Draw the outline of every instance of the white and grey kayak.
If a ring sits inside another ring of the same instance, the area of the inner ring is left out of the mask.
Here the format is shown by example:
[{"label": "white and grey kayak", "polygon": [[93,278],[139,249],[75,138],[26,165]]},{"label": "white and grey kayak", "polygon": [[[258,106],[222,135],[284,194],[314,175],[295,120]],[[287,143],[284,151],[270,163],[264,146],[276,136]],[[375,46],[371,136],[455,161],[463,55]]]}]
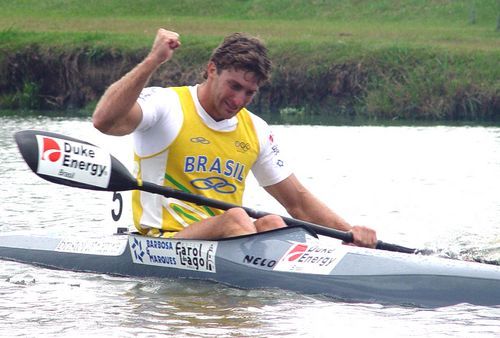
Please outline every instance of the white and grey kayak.
[{"label": "white and grey kayak", "polygon": [[218,282],[245,289],[278,288],[308,294],[318,294],[352,302],[370,302],[428,307],[437,307],[463,303],[492,306],[500,304],[500,266],[454,260],[430,256],[417,255],[339,245],[326,244],[313,233],[301,227],[289,227],[264,233],[215,241],[165,239],[146,237],[136,234],[118,234],[100,238],[44,237],[25,234],[6,234],[0,236],[0,258],[57,269],[108,274],[113,275],[164,278],[188,278]]}]

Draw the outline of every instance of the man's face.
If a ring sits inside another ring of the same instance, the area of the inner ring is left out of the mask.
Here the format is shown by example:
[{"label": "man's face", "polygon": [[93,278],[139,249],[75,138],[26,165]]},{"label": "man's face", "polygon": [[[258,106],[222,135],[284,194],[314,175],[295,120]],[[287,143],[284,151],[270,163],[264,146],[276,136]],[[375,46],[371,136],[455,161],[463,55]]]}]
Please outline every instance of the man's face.
[{"label": "man's face", "polygon": [[256,94],[259,87],[257,79],[254,73],[243,70],[237,70],[231,69],[223,70],[219,73],[212,63],[208,71],[212,106],[206,111],[217,121],[233,118],[240,110],[248,105]]}]

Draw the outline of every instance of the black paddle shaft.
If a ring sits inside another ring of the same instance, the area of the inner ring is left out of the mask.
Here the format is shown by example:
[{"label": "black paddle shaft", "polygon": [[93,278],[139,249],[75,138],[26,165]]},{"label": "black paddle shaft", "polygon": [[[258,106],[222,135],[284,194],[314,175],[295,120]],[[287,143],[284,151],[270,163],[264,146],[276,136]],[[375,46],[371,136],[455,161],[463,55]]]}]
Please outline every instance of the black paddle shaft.
[{"label": "black paddle shaft", "polygon": [[[167,187],[154,184],[148,182],[144,182],[143,185],[138,187],[138,189],[144,191],[178,199],[201,205],[207,206],[222,210],[226,210],[237,207],[244,209],[249,216],[256,219],[269,215],[272,213],[257,210],[250,208],[212,199]],[[312,230],[316,233],[336,238],[348,242],[352,242],[353,240],[352,233],[340,231],[322,226],[316,224],[287,217],[281,216],[287,225],[292,226],[300,226],[308,228]]]},{"label": "black paddle shaft", "polygon": [[[145,182],[137,188],[143,191],[179,199],[200,205],[204,205],[222,210],[227,210],[235,207],[239,207],[245,210],[250,217],[257,219],[271,214],[272,213],[255,210],[250,208],[207,198],[203,196],[197,195],[163,186],[157,185],[149,182]],[[299,226],[307,228],[318,234],[323,235],[341,240],[347,243],[353,243],[353,233],[341,231],[335,229],[304,221],[292,218],[281,216],[287,225],[292,226]],[[382,250],[400,252],[413,254],[418,250],[393,244],[378,241],[376,248]]]},{"label": "black paddle shaft", "polygon": [[[146,182],[138,182],[123,164],[110,154],[92,144],[56,133],[32,130],[26,130],[15,133],[15,140],[24,159],[33,172],[44,179],[54,183],[85,189],[107,191],[118,191],[139,190],[151,193],[179,199],[200,205],[204,205],[222,210],[226,210],[237,207],[243,208],[249,216],[257,219],[272,213],[255,210],[247,207],[240,206],[175,189]],[[353,234],[312,223],[282,216],[287,225],[304,227],[318,234],[335,238],[348,243],[353,243]],[[109,179],[105,185],[95,183],[91,180],[78,178],[80,173],[87,174],[92,165],[98,165],[103,168],[99,173]],[[407,253],[417,253],[422,251],[401,246],[378,241],[377,249]],[[83,154],[88,157],[83,160],[77,161],[78,165],[72,168],[65,165],[61,158],[65,156],[77,156]],[[62,174],[41,171],[39,166],[41,161],[51,161],[51,166],[61,170]],[[71,148],[68,143],[73,144],[73,149],[66,152],[65,147]],[[101,160],[97,161],[97,152],[101,155]],[[103,161],[102,158],[109,159],[109,162]],[[56,154],[51,159],[49,154]],[[90,163],[95,159],[95,163]]]}]

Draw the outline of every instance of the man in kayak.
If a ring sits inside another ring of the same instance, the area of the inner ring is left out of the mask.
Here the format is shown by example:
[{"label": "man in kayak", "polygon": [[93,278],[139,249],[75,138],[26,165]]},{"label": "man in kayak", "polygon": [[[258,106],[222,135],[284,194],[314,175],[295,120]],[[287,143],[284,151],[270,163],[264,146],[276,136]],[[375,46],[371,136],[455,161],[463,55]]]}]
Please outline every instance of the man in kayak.
[{"label": "man in kayak", "polygon": [[[246,178],[251,169],[260,185],[284,206],[289,214],[296,218],[353,233],[354,245],[374,247],[376,243],[376,232],[368,227],[350,225],[307,190],[290,170],[267,123],[246,109],[258,90],[269,78],[271,66],[266,47],[257,38],[238,33],[228,36],[213,52],[206,67],[203,83],[194,86],[169,88],[145,87],[152,74],[164,63],[171,59],[181,44],[177,33],[159,28],[150,53],[135,68],[108,88],[100,100],[93,114],[93,125],[103,133],[115,136],[133,133],[135,156],[135,174],[138,179],[241,205]],[[216,239],[260,232],[286,226],[282,218],[274,214],[253,220],[241,207],[223,211],[149,193],[133,191],[133,204],[134,223],[142,235],[197,239]]]}]

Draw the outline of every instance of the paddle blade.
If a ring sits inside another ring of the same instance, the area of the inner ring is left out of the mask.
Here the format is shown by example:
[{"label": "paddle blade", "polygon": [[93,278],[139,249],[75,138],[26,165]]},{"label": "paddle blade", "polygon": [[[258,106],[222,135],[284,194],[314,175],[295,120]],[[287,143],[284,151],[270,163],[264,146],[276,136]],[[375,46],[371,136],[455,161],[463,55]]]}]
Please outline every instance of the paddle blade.
[{"label": "paddle blade", "polygon": [[106,151],[92,144],[56,133],[32,130],[26,130],[15,133],[15,140],[24,159],[32,171],[44,179],[54,183],[80,188],[93,190],[116,191],[132,190],[137,188],[137,183],[124,165]]}]

